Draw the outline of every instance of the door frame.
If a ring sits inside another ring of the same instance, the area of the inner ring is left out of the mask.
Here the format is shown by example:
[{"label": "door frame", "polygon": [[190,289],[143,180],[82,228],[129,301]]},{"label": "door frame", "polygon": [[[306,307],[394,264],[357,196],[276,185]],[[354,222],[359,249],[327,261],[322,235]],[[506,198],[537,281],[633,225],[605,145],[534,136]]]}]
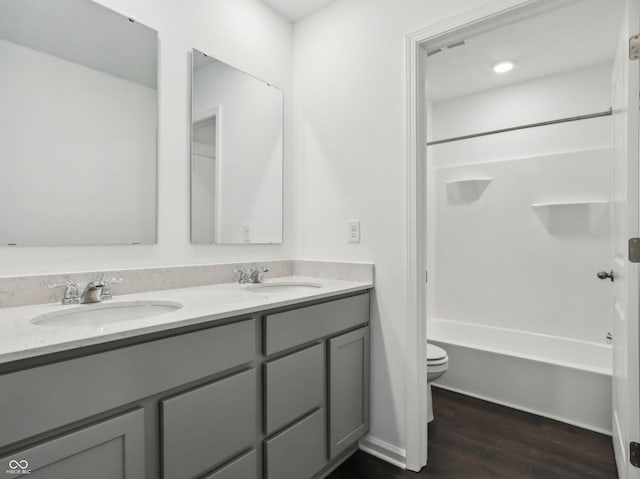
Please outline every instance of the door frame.
[{"label": "door frame", "polygon": [[493,0],[480,7],[406,35],[405,46],[406,80],[405,89],[406,111],[406,144],[407,258],[407,334],[405,340],[406,364],[405,387],[405,425],[406,469],[418,471],[427,464],[427,395],[426,340],[427,334],[426,315],[427,293],[425,274],[428,269],[426,249],[427,245],[427,181],[426,158],[426,114],[425,101],[428,95],[423,87],[427,68],[423,56],[419,54],[422,45],[445,35],[489,21],[503,15],[510,15],[526,7],[534,7],[545,4],[546,0]]}]

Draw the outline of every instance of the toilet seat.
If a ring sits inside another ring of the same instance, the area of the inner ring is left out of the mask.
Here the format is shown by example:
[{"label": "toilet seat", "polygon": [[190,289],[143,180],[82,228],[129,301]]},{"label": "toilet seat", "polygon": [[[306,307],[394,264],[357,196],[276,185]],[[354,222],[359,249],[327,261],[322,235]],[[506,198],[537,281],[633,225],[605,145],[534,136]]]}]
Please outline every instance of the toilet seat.
[{"label": "toilet seat", "polygon": [[441,364],[448,360],[447,354],[445,350],[435,345],[431,344],[427,342],[427,364],[434,364],[432,365]]},{"label": "toilet seat", "polygon": [[443,358],[438,360],[429,360],[427,361],[427,365],[428,367],[442,365],[442,364],[446,364],[448,361],[448,357]]}]

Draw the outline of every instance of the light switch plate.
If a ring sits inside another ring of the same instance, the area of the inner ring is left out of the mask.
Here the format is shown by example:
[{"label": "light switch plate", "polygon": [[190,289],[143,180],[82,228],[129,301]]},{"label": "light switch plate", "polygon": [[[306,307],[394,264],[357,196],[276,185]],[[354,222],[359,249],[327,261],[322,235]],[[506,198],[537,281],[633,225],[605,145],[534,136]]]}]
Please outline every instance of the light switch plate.
[{"label": "light switch plate", "polygon": [[246,243],[251,241],[250,224],[242,224],[242,241]]},{"label": "light switch plate", "polygon": [[348,220],[348,243],[360,243],[360,220]]}]

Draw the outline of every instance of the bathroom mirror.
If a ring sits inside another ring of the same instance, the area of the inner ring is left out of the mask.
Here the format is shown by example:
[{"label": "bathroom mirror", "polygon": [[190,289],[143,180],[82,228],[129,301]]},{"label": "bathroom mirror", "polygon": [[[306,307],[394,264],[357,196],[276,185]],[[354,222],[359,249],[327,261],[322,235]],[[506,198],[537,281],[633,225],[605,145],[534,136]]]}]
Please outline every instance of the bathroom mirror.
[{"label": "bathroom mirror", "polygon": [[282,90],[196,50],[192,52],[192,132],[191,155],[191,240],[193,244],[282,243],[283,110],[283,94]]},{"label": "bathroom mirror", "polygon": [[0,2],[0,245],[79,245],[156,243],[157,62],[157,32],[88,0],[20,0]]}]

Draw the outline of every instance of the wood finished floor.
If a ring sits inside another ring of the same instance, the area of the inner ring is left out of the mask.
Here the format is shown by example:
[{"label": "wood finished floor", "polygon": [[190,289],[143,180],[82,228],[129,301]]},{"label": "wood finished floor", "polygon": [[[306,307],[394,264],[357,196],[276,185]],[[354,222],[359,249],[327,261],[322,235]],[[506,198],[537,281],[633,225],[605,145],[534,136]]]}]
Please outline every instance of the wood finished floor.
[{"label": "wood finished floor", "polygon": [[440,389],[433,388],[433,396],[436,419],[429,427],[429,464],[419,473],[404,471],[365,453],[358,451],[326,479],[420,479],[424,478],[443,479],[617,479],[613,450],[610,437],[531,414]]}]

